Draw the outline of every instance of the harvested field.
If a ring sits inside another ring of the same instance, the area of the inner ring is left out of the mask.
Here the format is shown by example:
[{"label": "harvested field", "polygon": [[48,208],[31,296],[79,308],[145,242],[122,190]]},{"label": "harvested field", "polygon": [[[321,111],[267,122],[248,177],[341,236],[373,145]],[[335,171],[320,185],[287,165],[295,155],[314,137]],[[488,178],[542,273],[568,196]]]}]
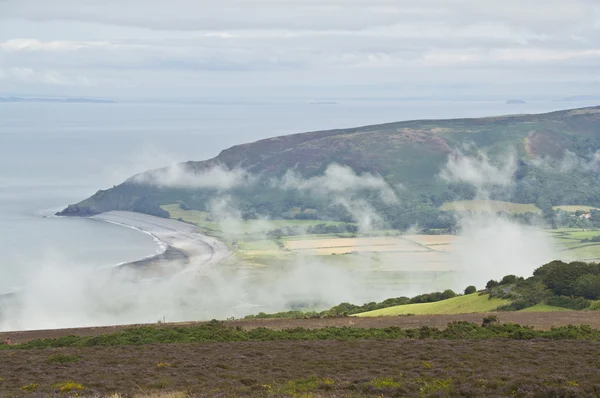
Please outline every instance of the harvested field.
[{"label": "harvested field", "polygon": [[[466,321],[480,323],[483,317],[490,315],[482,313],[475,314],[431,315],[397,316],[359,318],[355,317],[343,318],[308,319],[263,319],[226,321],[226,325],[245,329],[266,328],[274,330],[297,328],[315,329],[331,327],[385,328],[393,326],[404,328],[417,328],[423,326],[443,328],[450,322],[457,321]],[[529,325],[542,330],[549,330],[552,326],[581,325],[589,325],[594,328],[600,329],[600,317],[598,312],[590,311],[568,311],[559,313],[553,312],[508,312],[494,313],[502,323],[517,323],[523,325]],[[116,326],[64,329],[25,331],[3,332],[2,338],[10,337],[11,341],[16,344],[38,339],[63,337],[72,335],[77,336],[95,336],[109,334],[141,325],[123,325]],[[153,324],[148,326],[159,328],[166,328],[174,326],[188,326],[201,324],[206,322],[185,322],[181,323]]]},{"label": "harvested field", "polygon": [[118,392],[126,396],[170,390],[183,391],[193,396],[296,396],[312,394],[319,396],[437,396],[454,395],[477,396],[524,396],[535,391],[540,396],[594,396],[599,392],[600,374],[597,370],[600,353],[600,343],[588,341],[515,341],[494,339],[482,340],[300,341],[281,341],[191,344],[160,344],[145,346],[102,347],[0,351],[0,396],[66,396],[60,386],[71,385],[82,390],[69,390],[81,396],[103,396]]},{"label": "harvested field", "polygon": [[404,235],[402,238],[416,243],[429,246],[430,245],[449,245],[455,242],[462,237],[455,235]]},{"label": "harvested field", "polygon": [[428,249],[422,245],[407,240],[400,237],[366,237],[362,238],[330,238],[316,239],[286,240],[285,244],[288,249],[296,252],[322,255],[335,254],[342,254],[354,252],[392,252],[403,253],[426,252]]},{"label": "harvested field", "polygon": [[463,212],[467,211],[476,212],[503,212],[517,214],[525,213],[529,212],[541,214],[541,210],[534,204],[521,204],[501,201],[487,200],[464,200],[458,201],[444,203],[440,208],[442,210]]}]

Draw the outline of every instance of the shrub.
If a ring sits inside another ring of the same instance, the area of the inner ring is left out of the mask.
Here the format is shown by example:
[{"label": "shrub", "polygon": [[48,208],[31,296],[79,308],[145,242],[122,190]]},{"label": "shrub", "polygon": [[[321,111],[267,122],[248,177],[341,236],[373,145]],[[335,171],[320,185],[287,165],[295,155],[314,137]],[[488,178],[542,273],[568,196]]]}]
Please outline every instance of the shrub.
[{"label": "shrub", "polygon": [[489,280],[486,285],[486,289],[490,289],[499,285],[499,281],[498,283],[497,281],[492,279],[493,280]]},{"label": "shrub", "polygon": [[574,292],[577,296],[581,296],[587,299],[595,300],[600,298],[600,275],[587,274],[580,277],[575,281],[574,286]]},{"label": "shrub", "polygon": [[49,364],[52,363],[69,363],[78,362],[80,361],[80,357],[71,355],[59,354],[54,354],[56,355],[51,355],[45,362]]},{"label": "shrub", "polygon": [[52,385],[52,388],[57,389],[62,393],[69,393],[75,391],[79,391],[84,389],[84,386],[80,384],[73,381],[69,381],[65,382],[62,382],[56,383]]},{"label": "shrub", "polygon": [[37,383],[32,383],[21,387],[21,391],[22,390],[26,392],[31,393],[35,392],[38,388],[39,384]]},{"label": "shrub", "polygon": [[482,323],[482,327],[487,327],[499,324],[499,320],[497,316],[495,315],[489,315],[491,316],[484,317]]},{"label": "shrub", "polygon": [[556,296],[555,296],[548,298],[547,303],[548,305],[576,310],[582,310],[590,306],[590,301],[587,300],[581,297]]},{"label": "shrub", "polygon": [[466,288],[465,287],[464,294],[467,295],[472,294],[477,292],[477,290],[475,286],[471,285]]},{"label": "shrub", "polygon": [[514,284],[516,283],[518,279],[516,275],[505,275],[499,283],[501,285],[507,285]]},{"label": "shrub", "polygon": [[448,289],[443,292],[442,293],[442,298],[443,300],[456,297],[457,295],[453,290],[449,289]]}]

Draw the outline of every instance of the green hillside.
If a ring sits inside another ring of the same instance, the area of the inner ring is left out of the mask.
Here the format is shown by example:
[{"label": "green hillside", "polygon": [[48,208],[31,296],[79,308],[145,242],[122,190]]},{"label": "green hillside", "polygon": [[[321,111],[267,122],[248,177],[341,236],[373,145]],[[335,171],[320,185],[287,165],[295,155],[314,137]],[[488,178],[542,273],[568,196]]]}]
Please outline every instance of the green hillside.
[{"label": "green hillside", "polygon": [[[451,154],[459,151],[466,156],[478,156],[480,150],[486,152],[492,163],[505,161],[508,150],[518,155],[511,188],[488,192],[493,200],[524,204],[511,210],[516,213],[543,211],[545,216],[553,211],[553,206],[574,205],[600,207],[600,185],[595,164],[591,156],[600,149],[600,107],[536,114],[467,119],[407,121],[346,129],[312,132],[271,138],[226,149],[212,160],[183,162],[177,169],[167,168],[145,172],[113,188],[99,191],[91,197],[67,208],[59,214],[69,216],[87,216],[110,210],[130,210],[169,218],[170,213],[160,206],[179,204],[186,209],[208,212],[215,197],[227,197],[229,206],[236,209],[244,219],[263,218],[279,219],[357,221],[348,206],[341,205],[340,198],[365,200],[387,223],[382,228],[405,229],[417,223],[423,229],[452,230],[455,226],[451,208],[440,208],[444,203],[475,199],[476,189],[470,184],[445,181],[438,176]],[[350,179],[329,173],[326,180],[317,180],[310,191],[300,181],[323,176],[333,163],[347,168],[336,170],[380,179],[399,201],[386,201],[377,191],[378,183],[356,184]],[[335,185],[344,184],[354,189],[348,193]],[[186,179],[173,182],[172,177],[186,175]],[[294,171],[295,181],[285,174]]]},{"label": "green hillside", "polygon": [[395,306],[373,311],[366,312],[354,315],[360,317],[394,316],[411,314],[418,315],[441,314],[478,313],[488,312],[492,311],[499,307],[510,303],[512,301],[497,298],[489,299],[489,294],[481,295],[476,293],[468,295],[460,296],[436,302],[428,303],[410,304]]}]

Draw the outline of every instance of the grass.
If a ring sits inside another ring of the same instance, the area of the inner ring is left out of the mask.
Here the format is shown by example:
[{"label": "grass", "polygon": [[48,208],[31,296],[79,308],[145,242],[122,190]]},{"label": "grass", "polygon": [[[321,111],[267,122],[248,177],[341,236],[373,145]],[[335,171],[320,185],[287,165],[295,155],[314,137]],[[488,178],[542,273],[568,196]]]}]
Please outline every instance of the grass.
[{"label": "grass", "polygon": [[[259,234],[284,227],[305,227],[318,225],[322,224],[327,225],[347,225],[343,222],[316,220],[292,220],[274,219],[272,220],[247,220],[236,223],[236,234],[255,233]],[[209,213],[204,211],[192,210],[184,210],[180,208],[179,204],[161,205],[164,210],[168,211],[171,218],[178,219],[188,222],[209,230],[218,232],[222,231],[226,222],[222,223],[209,220]]]},{"label": "grass", "polygon": [[540,214],[541,210],[534,205],[536,204],[521,204],[501,201],[487,200],[465,200],[461,201],[457,201],[444,203],[440,208],[441,210],[450,211],[464,211],[483,212],[487,211],[498,212],[504,212],[516,214],[531,212]]},{"label": "grass", "polygon": [[555,312],[568,311],[572,311],[572,310],[565,308],[547,305],[545,304],[538,304],[534,306],[519,311],[521,312]]},{"label": "grass", "polygon": [[592,209],[597,209],[596,207],[583,205],[563,205],[559,206],[553,206],[554,211],[559,209],[570,213],[574,213],[577,211],[588,212]]},{"label": "grass", "polygon": [[470,295],[461,296],[437,302],[431,303],[409,304],[386,308],[354,315],[360,317],[394,316],[412,314],[417,315],[440,314],[480,313],[492,311],[499,307],[510,303],[512,301],[495,298],[490,300],[488,295],[481,295],[475,293]]},{"label": "grass", "polygon": [[59,354],[55,354],[51,356],[45,362],[49,364],[54,363],[70,363],[79,362],[80,358],[76,356],[70,355]]},{"label": "grass", "polygon": [[279,246],[272,240],[258,240],[254,241],[246,241],[238,243],[238,250],[245,250],[256,251],[254,250],[263,251],[268,251],[275,250],[275,251],[279,250]]}]

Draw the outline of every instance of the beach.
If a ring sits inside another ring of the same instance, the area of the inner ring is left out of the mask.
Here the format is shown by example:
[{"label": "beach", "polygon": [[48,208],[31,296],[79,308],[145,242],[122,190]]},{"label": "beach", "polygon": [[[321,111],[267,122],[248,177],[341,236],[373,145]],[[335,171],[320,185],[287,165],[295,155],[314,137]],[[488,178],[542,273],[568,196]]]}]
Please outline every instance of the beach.
[{"label": "beach", "polygon": [[214,266],[231,255],[230,251],[226,244],[215,238],[203,234],[195,225],[171,219],[162,218],[140,213],[121,211],[112,211],[97,215],[90,218],[137,229],[153,236],[162,247],[159,254],[142,259],[121,264],[122,267],[134,267],[139,268],[152,266],[158,264],[163,268],[171,268],[185,272],[199,271]]}]

